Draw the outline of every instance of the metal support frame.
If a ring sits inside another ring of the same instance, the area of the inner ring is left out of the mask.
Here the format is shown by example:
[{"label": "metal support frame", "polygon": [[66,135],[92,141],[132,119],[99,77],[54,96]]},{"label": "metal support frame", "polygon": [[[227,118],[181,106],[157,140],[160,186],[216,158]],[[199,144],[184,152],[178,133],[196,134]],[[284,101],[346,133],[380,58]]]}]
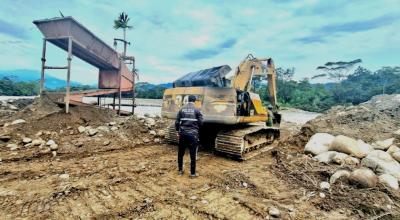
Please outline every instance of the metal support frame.
[{"label": "metal support frame", "polygon": [[67,73],[67,82],[65,102],[66,102],[66,113],[69,113],[70,94],[70,76],[71,70],[72,52],[72,39],[70,36],[68,39],[68,57],[67,59],[68,63],[67,68],[68,66]]},{"label": "metal support frame", "polygon": [[41,98],[44,91],[44,83],[45,77],[44,79],[45,70],[46,54],[46,45],[47,41],[44,37],[43,41],[42,56],[41,60],[42,62],[41,74],[40,85],[40,89],[39,94]]}]

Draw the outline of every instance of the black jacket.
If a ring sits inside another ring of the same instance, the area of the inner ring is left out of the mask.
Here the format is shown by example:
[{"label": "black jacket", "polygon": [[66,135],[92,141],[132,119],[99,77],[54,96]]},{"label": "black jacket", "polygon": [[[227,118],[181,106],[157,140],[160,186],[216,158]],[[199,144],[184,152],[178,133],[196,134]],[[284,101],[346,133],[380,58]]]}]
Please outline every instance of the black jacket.
[{"label": "black jacket", "polygon": [[175,125],[176,130],[181,134],[182,133],[190,135],[198,136],[200,126],[201,126],[203,122],[203,118],[202,114],[198,108],[196,108],[193,102],[189,102],[189,103],[182,107],[180,111],[178,112],[176,120]]}]

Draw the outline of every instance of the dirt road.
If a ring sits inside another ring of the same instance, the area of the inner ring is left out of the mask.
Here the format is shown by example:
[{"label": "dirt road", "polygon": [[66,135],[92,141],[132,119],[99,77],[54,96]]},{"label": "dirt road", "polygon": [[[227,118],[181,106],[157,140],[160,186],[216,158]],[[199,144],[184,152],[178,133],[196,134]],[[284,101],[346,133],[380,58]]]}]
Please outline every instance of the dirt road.
[{"label": "dirt road", "polygon": [[[0,166],[0,216],[4,219],[24,218],[29,219],[117,219],[121,218],[140,219],[274,219],[273,214],[283,219],[355,219],[384,214],[388,211],[398,209],[398,195],[390,194],[379,188],[365,190],[346,185],[339,185],[328,191],[320,189],[318,184],[322,181],[326,181],[337,167],[320,165],[302,153],[302,149],[290,144],[294,133],[299,130],[299,124],[287,123],[282,124],[282,137],[280,141],[273,144],[270,149],[249,160],[241,162],[214,155],[210,152],[199,151],[198,170],[200,177],[189,180],[187,170],[184,176],[178,176],[176,166],[177,147],[163,143],[160,131],[165,128],[168,122],[162,119],[138,118],[120,118],[91,109],[79,108],[72,108],[69,115],[55,111],[58,108],[48,103],[36,103],[12,116],[4,116],[0,121],[4,124],[20,117],[26,119],[25,123],[3,126],[1,131]],[[40,146],[22,145],[24,138],[38,139],[44,141]],[[45,142],[51,139],[58,144],[56,149],[46,146]],[[188,154],[185,158],[185,168],[189,167]],[[16,149],[10,148],[10,144],[18,145]],[[90,134],[94,127],[97,133]],[[280,213],[273,213],[275,207]],[[87,130],[80,133],[79,129]]]}]

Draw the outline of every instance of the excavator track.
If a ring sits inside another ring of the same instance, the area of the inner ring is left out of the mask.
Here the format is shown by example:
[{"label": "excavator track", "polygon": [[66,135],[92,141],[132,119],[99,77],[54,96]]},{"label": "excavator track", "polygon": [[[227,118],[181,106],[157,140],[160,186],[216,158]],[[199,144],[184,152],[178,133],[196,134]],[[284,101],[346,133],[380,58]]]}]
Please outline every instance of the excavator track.
[{"label": "excavator track", "polygon": [[[237,127],[232,129],[226,129],[214,131],[217,133],[214,143],[215,143],[214,149],[216,153],[223,154],[232,158],[240,160],[246,160],[251,158],[259,154],[272,148],[272,144],[275,140],[279,138],[280,132],[279,128],[275,127],[269,127],[262,125],[250,125],[246,126]],[[166,129],[166,139],[168,143],[175,144],[179,144],[178,134],[173,124]],[[206,136],[214,136],[207,132]]]},{"label": "excavator track", "polygon": [[223,153],[235,158],[235,159],[246,160],[257,155],[262,152],[268,144],[272,144],[275,139],[279,138],[279,128],[273,127],[269,127],[261,125],[251,125],[246,127],[223,130],[218,133],[215,142],[215,151]]}]

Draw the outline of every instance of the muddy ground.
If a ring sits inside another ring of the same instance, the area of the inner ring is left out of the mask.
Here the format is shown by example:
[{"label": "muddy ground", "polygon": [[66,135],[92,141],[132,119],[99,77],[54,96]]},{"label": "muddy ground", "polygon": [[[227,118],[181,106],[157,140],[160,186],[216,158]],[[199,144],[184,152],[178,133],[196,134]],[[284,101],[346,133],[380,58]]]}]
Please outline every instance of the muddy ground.
[{"label": "muddy ground", "polygon": [[[288,142],[300,128],[296,125],[289,123],[282,124],[282,139],[273,144],[273,148],[249,160],[241,162],[215,155],[211,152],[200,151],[198,161],[199,178],[189,180],[187,170],[184,176],[177,175],[176,160],[177,150],[175,146],[163,143],[163,129],[171,122],[157,118],[117,117],[114,113],[74,106],[70,115],[65,115],[49,102],[28,105],[24,110],[3,116],[0,121],[3,126],[1,132],[2,140],[0,151],[0,216],[4,219],[24,218],[29,219],[116,219],[120,218],[143,219],[274,219],[269,212],[274,207],[280,211],[280,219],[354,219],[377,218],[390,219],[399,216],[399,195],[384,188],[361,189],[343,184],[333,187],[329,191],[318,188],[319,181],[326,181],[335,169],[332,165],[320,165],[302,153],[302,149]],[[59,145],[56,150],[50,148],[44,143],[39,146],[23,146],[22,141],[24,137],[46,141],[53,140]],[[9,125],[14,119],[26,119],[25,123]],[[11,143],[17,144],[18,148],[12,150],[6,146]],[[93,135],[87,133],[92,127],[98,132]],[[185,160],[185,168],[190,167],[187,154]],[[82,134],[78,130],[79,126],[86,127]]]}]

